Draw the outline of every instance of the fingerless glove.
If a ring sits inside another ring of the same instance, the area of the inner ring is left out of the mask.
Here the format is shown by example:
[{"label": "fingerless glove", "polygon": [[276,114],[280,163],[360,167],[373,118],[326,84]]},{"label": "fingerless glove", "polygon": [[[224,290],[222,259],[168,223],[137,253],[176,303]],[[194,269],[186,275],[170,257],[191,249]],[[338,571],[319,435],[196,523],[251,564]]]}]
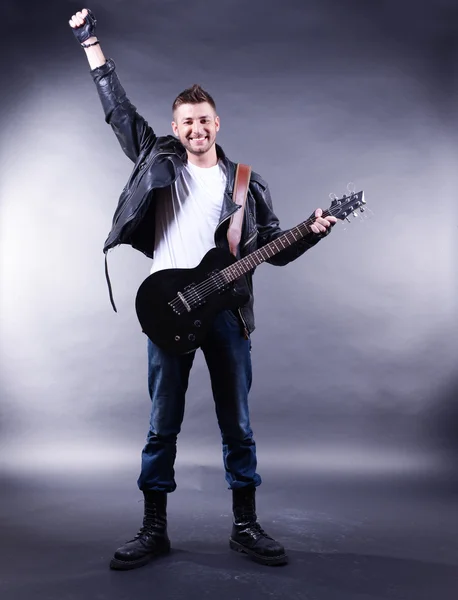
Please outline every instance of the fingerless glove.
[{"label": "fingerless glove", "polygon": [[84,19],[85,20],[84,25],[76,28],[72,28],[74,34],[76,38],[80,44],[84,42],[95,35],[95,30],[97,21],[93,13],[88,9],[88,13]]}]

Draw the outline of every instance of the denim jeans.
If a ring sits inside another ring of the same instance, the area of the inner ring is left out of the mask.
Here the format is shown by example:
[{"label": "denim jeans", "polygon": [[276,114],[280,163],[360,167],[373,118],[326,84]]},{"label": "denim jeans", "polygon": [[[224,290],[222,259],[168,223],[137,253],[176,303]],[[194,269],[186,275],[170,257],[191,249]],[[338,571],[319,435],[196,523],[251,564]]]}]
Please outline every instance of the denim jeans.
[{"label": "denim jeans", "polygon": [[[230,488],[235,489],[250,485],[258,486],[262,481],[256,471],[257,462],[255,443],[250,425],[248,399],[252,378],[251,355],[251,340],[244,339],[237,316],[231,311],[222,311],[216,318],[202,346],[202,350],[209,370],[217,418],[222,438],[222,449],[226,480]],[[180,431],[184,414],[185,400],[190,371],[195,357],[195,352],[179,356],[174,356],[162,350],[148,339],[148,384],[152,404],[149,430],[145,446],[142,452],[142,464],[138,484],[139,490],[154,490],[171,492],[176,489],[174,466],[176,455],[177,436]]]}]

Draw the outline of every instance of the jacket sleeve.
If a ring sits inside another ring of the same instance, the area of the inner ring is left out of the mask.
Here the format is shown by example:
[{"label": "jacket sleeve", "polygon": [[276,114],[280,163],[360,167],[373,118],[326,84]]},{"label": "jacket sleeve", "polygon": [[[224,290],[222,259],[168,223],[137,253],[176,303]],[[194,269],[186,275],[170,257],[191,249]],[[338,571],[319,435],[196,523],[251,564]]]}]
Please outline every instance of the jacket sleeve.
[{"label": "jacket sleeve", "polygon": [[117,76],[115,62],[108,58],[105,64],[91,71],[103,108],[106,122],[110,124],[125,154],[135,163],[138,158],[139,154],[149,150],[157,138],[153,130],[142,116],[138,114],[136,108],[129,100]]},{"label": "jacket sleeve", "polygon": [[[259,248],[279,237],[287,231],[280,228],[279,220],[274,211],[270,191],[266,182],[256,174],[253,174],[250,187],[256,202],[256,224],[258,232],[257,245]],[[316,244],[324,236],[312,233],[310,233],[288,247],[278,253],[266,261],[271,264],[277,266],[283,266],[291,262],[299,257]]]}]

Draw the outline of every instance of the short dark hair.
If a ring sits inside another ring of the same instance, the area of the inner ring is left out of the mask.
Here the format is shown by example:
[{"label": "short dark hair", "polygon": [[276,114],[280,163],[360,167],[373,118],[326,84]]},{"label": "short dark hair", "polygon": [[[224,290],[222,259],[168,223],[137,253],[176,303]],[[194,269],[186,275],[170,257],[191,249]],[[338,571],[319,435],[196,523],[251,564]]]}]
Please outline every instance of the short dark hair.
[{"label": "short dark hair", "polygon": [[172,107],[173,113],[181,104],[196,104],[206,102],[210,104],[216,112],[216,106],[214,101],[210,94],[203,89],[199,84],[195,84],[191,87],[186,89],[179,94],[174,101]]}]

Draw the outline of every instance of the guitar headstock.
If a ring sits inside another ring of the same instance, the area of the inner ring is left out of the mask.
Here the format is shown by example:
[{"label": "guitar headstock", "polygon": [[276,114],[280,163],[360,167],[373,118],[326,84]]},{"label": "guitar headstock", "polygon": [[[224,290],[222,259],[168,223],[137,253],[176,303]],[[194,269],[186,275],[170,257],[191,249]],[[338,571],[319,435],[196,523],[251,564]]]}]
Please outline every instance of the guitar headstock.
[{"label": "guitar headstock", "polygon": [[364,213],[364,206],[366,202],[364,198],[364,191],[358,192],[350,192],[349,195],[344,195],[340,198],[335,198],[332,200],[330,208],[328,210],[330,215],[334,216],[338,219],[342,220],[346,219],[350,221],[349,216],[352,214],[357,217],[357,210]]}]

